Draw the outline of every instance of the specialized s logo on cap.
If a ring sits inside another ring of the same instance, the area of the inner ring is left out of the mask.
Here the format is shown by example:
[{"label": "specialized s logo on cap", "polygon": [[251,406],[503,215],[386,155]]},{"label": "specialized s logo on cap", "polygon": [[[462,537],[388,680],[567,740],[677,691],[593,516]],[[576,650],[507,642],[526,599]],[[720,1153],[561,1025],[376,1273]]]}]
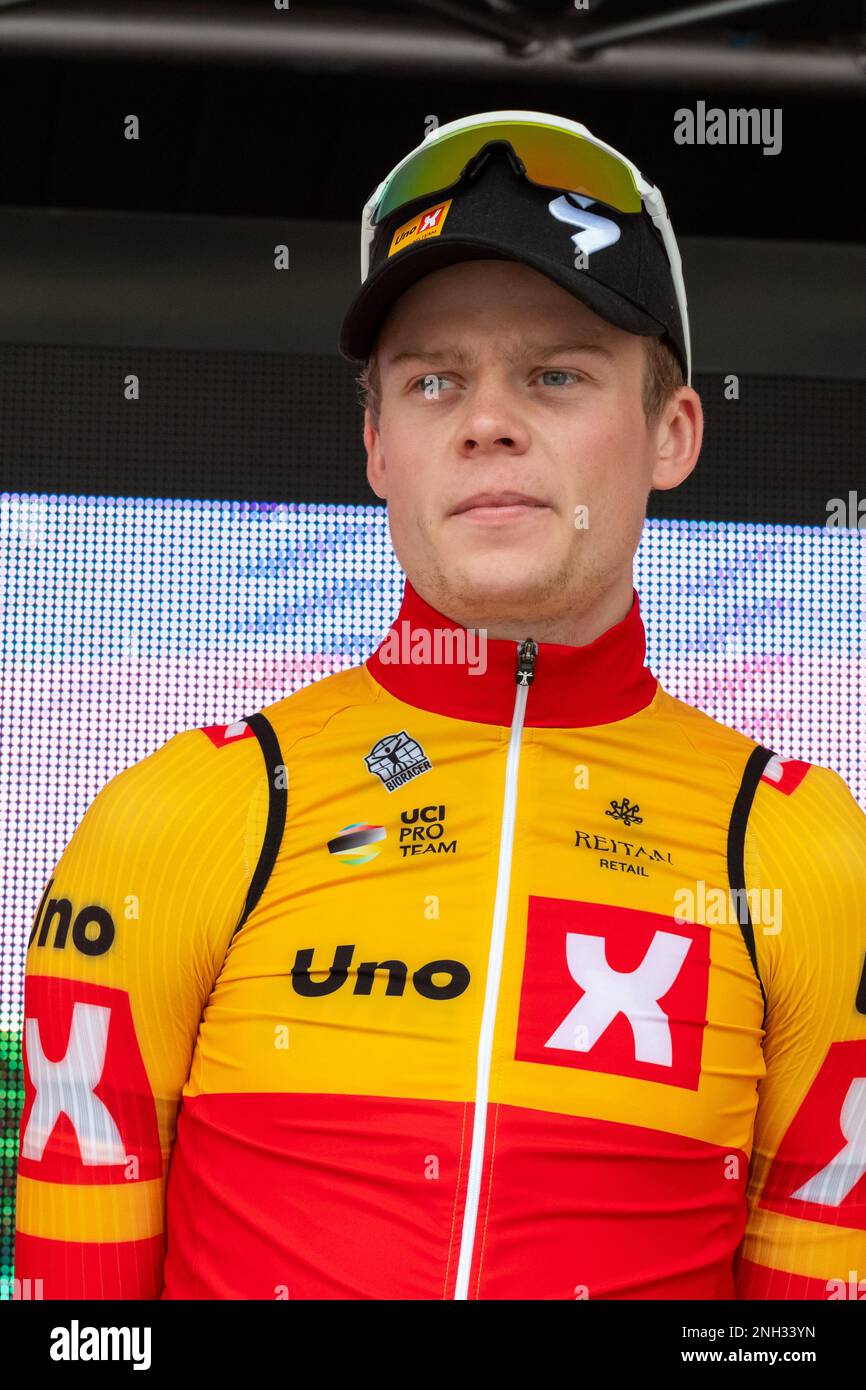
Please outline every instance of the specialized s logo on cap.
[{"label": "specialized s logo on cap", "polygon": [[[548,205],[548,211],[558,220],[581,228],[571,239],[576,249],[586,256],[615,244],[620,239],[621,231],[616,222],[600,214],[587,212],[588,207],[596,200],[576,193],[570,192],[551,201]],[[580,207],[574,206],[575,201]]]},{"label": "specialized s logo on cap", "polygon": [[439,235],[453,200],[449,199],[426,209],[398,228],[394,233],[388,253],[389,258],[413,243]]}]

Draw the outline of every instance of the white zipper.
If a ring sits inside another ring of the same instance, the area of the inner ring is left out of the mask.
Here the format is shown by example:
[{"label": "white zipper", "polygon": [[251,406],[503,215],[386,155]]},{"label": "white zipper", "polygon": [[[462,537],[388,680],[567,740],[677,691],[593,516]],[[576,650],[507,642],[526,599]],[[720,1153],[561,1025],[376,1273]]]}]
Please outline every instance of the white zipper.
[{"label": "white zipper", "polygon": [[528,689],[533,679],[537,645],[531,638],[518,644],[517,688],[508,747],[498,869],[485,995],[479,1039],[474,1114],[469,1167],[454,1300],[467,1300],[475,1241],[486,1136],[490,1070],[497,1009],[500,988],[509,897],[517,795],[517,783],[521,743]]}]

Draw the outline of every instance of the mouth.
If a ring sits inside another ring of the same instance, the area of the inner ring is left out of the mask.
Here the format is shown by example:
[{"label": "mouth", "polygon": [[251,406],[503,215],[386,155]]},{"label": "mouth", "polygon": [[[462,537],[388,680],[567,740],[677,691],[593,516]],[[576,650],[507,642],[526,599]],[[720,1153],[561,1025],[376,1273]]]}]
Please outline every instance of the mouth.
[{"label": "mouth", "polygon": [[455,508],[452,514],[475,522],[494,523],[502,524],[538,514],[547,509],[547,505],[538,499],[525,494],[513,493],[485,493],[472,496]]}]

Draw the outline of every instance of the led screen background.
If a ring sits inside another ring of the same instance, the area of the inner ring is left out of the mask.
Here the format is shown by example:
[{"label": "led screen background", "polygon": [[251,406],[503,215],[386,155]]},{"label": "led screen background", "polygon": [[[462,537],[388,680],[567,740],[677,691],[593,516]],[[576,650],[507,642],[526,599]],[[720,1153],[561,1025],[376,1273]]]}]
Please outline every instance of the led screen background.
[{"label": "led screen background", "polygon": [[[233,721],[341,668],[361,663],[383,636],[399,605],[403,585],[382,507],[10,494],[0,499],[0,581],[4,590],[2,707],[4,900],[0,952],[0,1098],[3,1107],[1,1295],[9,1294],[21,1083],[20,1052],[24,953],[30,926],[50,871],[92,798],[114,774],[148,754],[181,729]],[[847,528],[648,518],[633,569],[648,637],[647,663],[668,691],[785,755],[836,768],[866,810],[864,626],[866,531]]]}]

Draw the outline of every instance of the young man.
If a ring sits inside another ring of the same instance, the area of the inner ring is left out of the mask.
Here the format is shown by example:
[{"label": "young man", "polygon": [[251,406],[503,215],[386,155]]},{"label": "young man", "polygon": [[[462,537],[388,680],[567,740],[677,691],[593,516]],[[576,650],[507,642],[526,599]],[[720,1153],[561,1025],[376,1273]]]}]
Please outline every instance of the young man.
[{"label": "young man", "polygon": [[183,732],[102,789],[56,867],[36,916],[27,961],[25,1041],[27,1096],[21,1127],[16,1275],[42,1277],[46,1298],[846,1298],[866,1273],[866,818],[834,771],[778,756],[665,693],[645,665],[644,628],[630,573],[650,489],[676,487],[696,465],[702,434],[678,259],[659,195],[581,128],[538,113],[491,113],[443,128],[377,190],[365,231],[364,282],[343,323],[342,352],[366,365],[368,478],[387,505],[395,552],[407,576],[401,613],[371,658],[229,726]]}]

